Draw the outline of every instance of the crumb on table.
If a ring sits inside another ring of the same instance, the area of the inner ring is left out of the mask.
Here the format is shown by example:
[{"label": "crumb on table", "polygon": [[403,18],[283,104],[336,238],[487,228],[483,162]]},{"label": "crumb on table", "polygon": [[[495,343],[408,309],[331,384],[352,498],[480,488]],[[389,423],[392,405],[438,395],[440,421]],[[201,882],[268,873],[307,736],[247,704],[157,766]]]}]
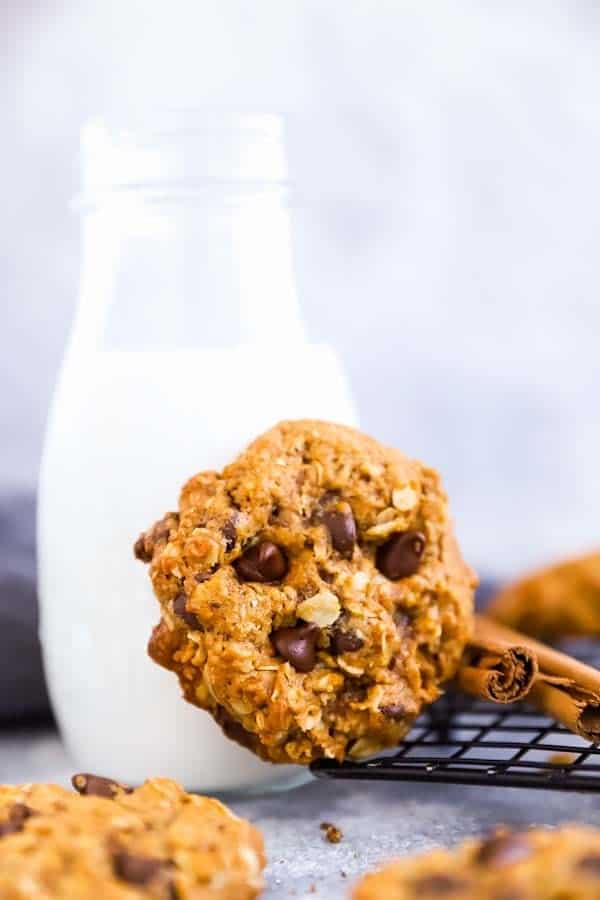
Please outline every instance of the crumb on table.
[{"label": "crumb on table", "polygon": [[337,844],[342,840],[343,832],[335,825],[329,822],[322,822],[320,825],[320,829],[324,832],[324,836],[327,841],[333,844]]},{"label": "crumb on table", "polygon": [[548,761],[551,764],[557,766],[568,766],[573,764],[577,758],[577,754],[568,752],[555,752],[549,756]]}]

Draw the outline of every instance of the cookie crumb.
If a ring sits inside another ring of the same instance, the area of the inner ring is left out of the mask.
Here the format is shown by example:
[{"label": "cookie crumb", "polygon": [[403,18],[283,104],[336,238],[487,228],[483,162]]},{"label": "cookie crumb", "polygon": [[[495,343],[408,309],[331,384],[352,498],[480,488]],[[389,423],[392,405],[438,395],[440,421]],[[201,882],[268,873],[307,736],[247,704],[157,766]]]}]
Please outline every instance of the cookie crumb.
[{"label": "cookie crumb", "polygon": [[341,870],[340,873],[341,877],[345,879],[346,877],[347,879],[347,873],[343,870]]},{"label": "cookie crumb", "polygon": [[333,844],[337,844],[342,840],[343,832],[333,824],[329,822],[322,822],[319,827],[325,833],[324,836],[327,841]]},{"label": "cookie crumb", "polygon": [[551,764],[559,767],[572,765],[575,761],[577,757],[577,754],[566,752],[555,752],[549,756],[548,761]]},{"label": "cookie crumb", "polygon": [[317,892],[317,889],[315,884],[314,883],[310,885],[309,889],[309,893],[314,894]]}]

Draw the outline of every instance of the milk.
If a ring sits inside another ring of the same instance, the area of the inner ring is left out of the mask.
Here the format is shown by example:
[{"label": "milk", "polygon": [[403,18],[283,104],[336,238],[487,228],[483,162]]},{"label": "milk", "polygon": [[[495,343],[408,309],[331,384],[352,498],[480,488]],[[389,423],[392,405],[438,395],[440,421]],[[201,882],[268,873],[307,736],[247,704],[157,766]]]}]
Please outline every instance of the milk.
[{"label": "milk", "polygon": [[[192,790],[227,791],[287,784],[303,769],[267,764],[226,738],[209,715],[182,700],[177,678],[148,659],[146,647],[152,628],[159,621],[159,606],[152,592],[147,567],[134,559],[132,546],[139,533],[176,505],[182,483],[197,471],[222,468],[257,435],[283,418],[315,417],[351,424],[357,421],[343,370],[331,348],[306,341],[294,289],[287,212],[276,195],[246,198],[232,209],[216,211],[213,184],[210,203],[194,194],[194,208],[151,203],[109,189],[86,215],[83,234],[83,260],[80,304],[49,417],[39,488],[38,541],[41,636],[48,686],[60,729],[77,769],[108,775],[135,784],[154,774],[173,777]],[[216,307],[227,316],[214,332],[201,327]],[[183,276],[181,246],[195,248],[186,258]],[[160,294],[166,281],[173,288],[166,299]]]},{"label": "milk", "polygon": [[290,775],[289,768],[266,764],[225,738],[209,715],[182,701],[177,677],[154,664],[146,654],[147,640],[160,615],[145,566],[134,559],[131,547],[138,533],[174,506],[183,481],[196,471],[223,467],[257,434],[282,418],[312,416],[352,423],[354,414],[341,367],[329,347],[304,345],[260,354],[252,348],[176,353],[101,352],[88,356],[73,355],[65,364],[49,424],[40,488],[39,525],[39,565],[42,606],[41,633],[46,669],[54,710],[77,769],[108,774],[136,784],[153,774],[169,775],[198,790],[229,790],[262,785]]}]

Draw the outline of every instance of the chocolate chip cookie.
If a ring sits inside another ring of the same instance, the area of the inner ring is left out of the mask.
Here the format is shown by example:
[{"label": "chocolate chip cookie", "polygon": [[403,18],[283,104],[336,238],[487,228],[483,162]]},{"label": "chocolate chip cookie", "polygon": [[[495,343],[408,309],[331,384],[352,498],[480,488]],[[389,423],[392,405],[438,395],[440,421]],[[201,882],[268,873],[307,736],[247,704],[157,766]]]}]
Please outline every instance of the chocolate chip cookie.
[{"label": "chocolate chip cookie", "polygon": [[354,889],[353,900],[472,900],[593,900],[600,897],[600,831],[570,825],[557,831],[538,829],[522,832],[501,831],[481,841],[468,841],[453,851],[438,850],[419,857],[397,861],[363,878]]},{"label": "chocolate chip cookie", "polygon": [[149,642],[152,659],[178,674],[185,699],[212,713],[228,735],[271,762],[309,763],[316,758],[364,757],[398,743],[424,705],[439,696],[440,684],[453,676],[471,627],[474,576],[459,554],[448,516],[447,501],[437,472],[352,429],[318,421],[285,421],[256,440],[223,472],[203,472],[191,478],[182,490],[178,512],[169,513],[138,539],[134,549],[138,558],[151,563],[151,577],[162,615]]},{"label": "chocolate chip cookie", "polygon": [[32,784],[0,787],[0,897],[4,900],[26,900],[36,898],[74,900],[132,900],[151,897],[160,900],[252,900],[262,889],[262,870],[265,864],[262,836],[251,824],[238,818],[216,799],[186,794],[178,784],[166,779],[152,779],[136,790],[106,778],[81,773],[73,778],[74,793],[56,785]]},{"label": "chocolate chip cookie", "polygon": [[587,555],[557,563],[523,578],[500,591],[492,600],[488,610],[489,614],[502,623],[528,634],[549,640],[563,636],[600,636],[600,550]]}]

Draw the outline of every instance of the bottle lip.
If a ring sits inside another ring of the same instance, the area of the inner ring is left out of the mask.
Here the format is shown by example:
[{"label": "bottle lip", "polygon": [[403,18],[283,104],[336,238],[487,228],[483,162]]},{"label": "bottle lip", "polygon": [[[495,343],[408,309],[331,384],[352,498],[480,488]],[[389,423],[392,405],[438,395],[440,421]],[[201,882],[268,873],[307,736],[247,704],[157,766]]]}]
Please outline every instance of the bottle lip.
[{"label": "bottle lip", "polygon": [[240,113],[223,110],[195,108],[191,109],[157,109],[150,111],[129,111],[107,117],[97,117],[87,122],[81,130],[81,186],[80,205],[91,204],[98,196],[113,192],[151,190],[191,190],[213,186],[237,186],[241,189],[248,188],[284,187],[288,180],[287,162],[284,143],[284,121],[278,114]]}]

